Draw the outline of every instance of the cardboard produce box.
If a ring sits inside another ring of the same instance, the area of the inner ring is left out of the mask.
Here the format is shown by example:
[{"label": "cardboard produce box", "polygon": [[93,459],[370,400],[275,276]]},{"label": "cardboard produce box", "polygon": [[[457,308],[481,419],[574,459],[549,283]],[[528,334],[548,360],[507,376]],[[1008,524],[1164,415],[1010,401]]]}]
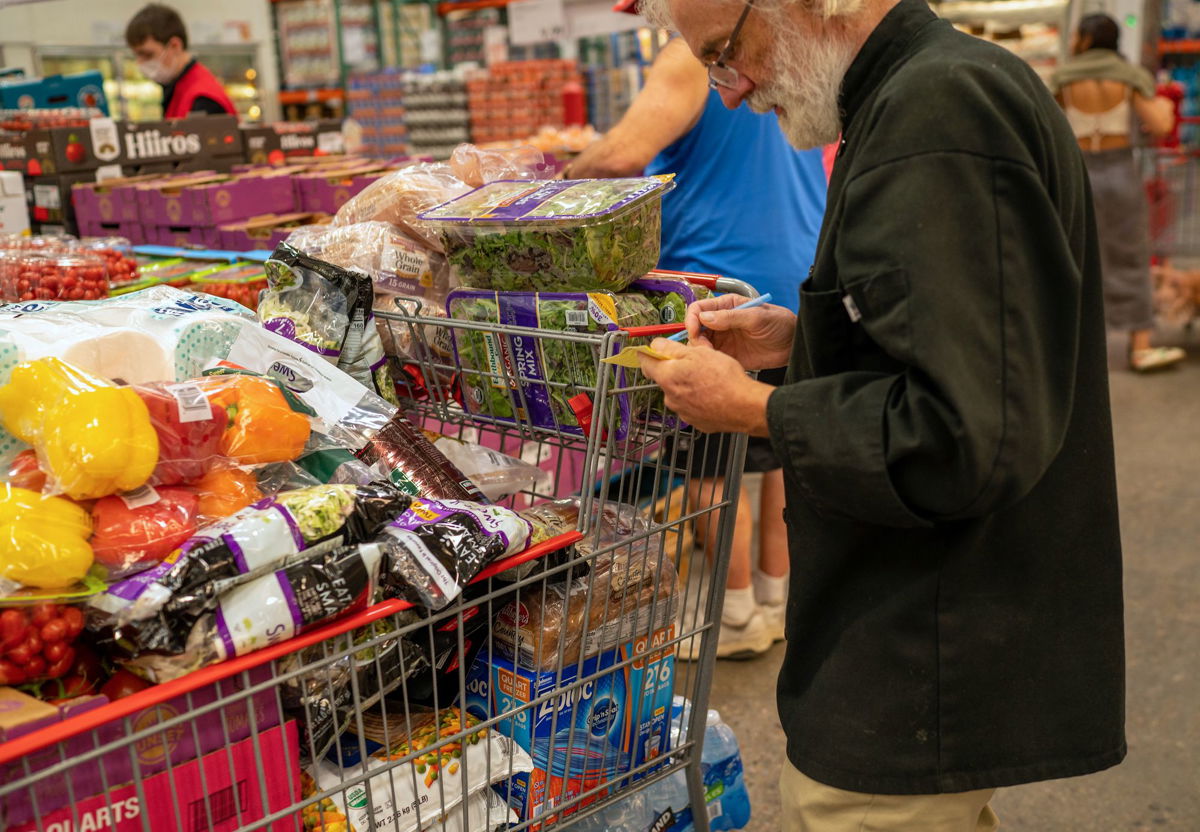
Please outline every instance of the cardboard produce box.
[{"label": "cardboard produce box", "polygon": [[[9,826],[9,832],[40,832],[44,830],[115,832],[140,832],[145,828],[157,830],[180,829],[231,832],[284,809],[301,799],[299,744],[294,720],[228,746],[149,777],[144,776],[140,785],[146,802],[141,803],[137,785],[129,781],[87,796],[77,793],[74,805],[50,811],[41,803],[39,818]],[[299,817],[288,815],[262,828],[275,832],[296,832]],[[255,748],[256,741],[263,760],[270,761],[270,775],[260,778]]]},{"label": "cardboard produce box", "polygon": [[290,173],[283,171],[251,173],[217,182],[194,184],[184,187],[185,214],[190,225],[218,225],[261,215],[291,212],[295,207],[295,195]]},{"label": "cardboard produce box", "polygon": [[0,84],[0,109],[34,109],[93,108],[106,115],[110,112],[103,87],[103,77],[97,69],[68,75],[53,75],[40,78],[26,79],[22,78]]},{"label": "cardboard produce box", "polygon": [[228,251],[273,250],[279,243],[284,241],[298,226],[326,222],[330,219],[328,215],[319,213],[293,213],[280,215],[272,214],[256,217],[237,223],[221,225],[219,229],[219,248]]},{"label": "cardboard produce box", "polygon": [[[45,778],[30,789],[17,790],[0,798],[0,813],[10,829],[35,822],[39,816],[70,806],[72,793],[77,800],[88,795],[104,795],[107,786],[130,783],[136,775],[146,779],[171,766],[176,767],[214,751],[223,756],[226,744],[240,742],[251,735],[251,717],[259,732],[280,725],[283,720],[274,691],[267,689],[248,697],[205,712],[186,723],[148,735],[134,744],[132,752],[123,745],[54,777]],[[9,783],[23,779],[26,765],[34,773],[121,739],[126,733],[126,720],[118,720],[0,766],[0,782]],[[241,676],[226,679],[137,712],[126,719],[138,731],[223,699],[245,689]],[[60,707],[58,717],[64,720],[107,703],[103,695],[72,700]],[[255,685],[267,681],[273,674],[269,665],[248,671],[248,684]],[[33,722],[21,734],[43,727],[45,723]],[[65,788],[68,777],[72,788]],[[34,795],[38,812],[34,812]]]},{"label": "cardboard produce box", "polygon": [[243,146],[236,118],[232,116],[205,116],[154,122],[119,122],[106,118],[93,119],[87,127],[63,127],[0,135],[0,166],[6,169],[19,170],[31,176],[81,172],[113,165],[137,167],[158,163],[196,162],[218,158],[231,160],[242,157]]},{"label": "cardboard produce box", "polygon": [[190,185],[199,185],[225,181],[225,176],[210,171],[169,175],[135,185],[138,207],[138,216],[143,225],[150,226],[156,225],[169,226],[191,225],[191,205],[186,189]]},{"label": "cardboard produce box", "polygon": [[296,157],[339,156],[345,153],[345,143],[339,120],[320,120],[311,122],[287,123],[241,127],[245,159],[251,163],[281,165]]},{"label": "cardboard produce box", "polygon": [[79,223],[105,223],[136,222],[139,218],[136,185],[159,178],[154,174],[144,174],[139,176],[120,177],[97,182],[92,180],[75,184],[72,189],[72,199]]},{"label": "cardboard produce box", "polygon": [[294,182],[296,190],[296,207],[299,211],[326,213],[333,214],[352,197],[364,189],[373,179],[366,178],[370,174],[386,171],[386,166],[378,163],[361,162],[353,166],[330,171],[316,171],[295,177]]}]

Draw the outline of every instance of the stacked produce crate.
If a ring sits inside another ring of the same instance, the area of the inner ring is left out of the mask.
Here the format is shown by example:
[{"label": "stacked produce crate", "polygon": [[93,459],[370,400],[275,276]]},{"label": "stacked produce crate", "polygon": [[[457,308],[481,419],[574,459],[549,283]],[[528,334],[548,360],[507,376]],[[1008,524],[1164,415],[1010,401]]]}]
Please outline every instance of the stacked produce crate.
[{"label": "stacked produce crate", "polygon": [[410,74],[406,81],[405,105],[410,144],[413,153],[441,159],[447,158],[459,143],[470,141],[469,119],[466,84],[461,73],[445,71],[431,74]]},{"label": "stacked produce crate", "polygon": [[406,82],[403,75],[394,71],[374,74],[354,75],[348,79],[348,93],[349,115],[361,126],[363,149],[366,153],[384,158],[406,155],[410,152],[406,120],[405,99]]},{"label": "stacked produce crate", "polygon": [[499,63],[484,71],[472,74],[468,81],[470,116],[473,141],[483,143],[520,139],[530,136],[543,126],[562,126],[565,121],[562,89],[569,83],[581,83],[582,78],[576,62],[568,60],[532,60]]}]

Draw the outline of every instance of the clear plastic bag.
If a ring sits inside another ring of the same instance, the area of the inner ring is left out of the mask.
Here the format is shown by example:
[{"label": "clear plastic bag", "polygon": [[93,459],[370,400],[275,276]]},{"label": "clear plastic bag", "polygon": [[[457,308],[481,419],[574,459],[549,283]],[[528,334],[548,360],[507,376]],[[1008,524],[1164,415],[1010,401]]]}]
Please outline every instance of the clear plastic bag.
[{"label": "clear plastic bag", "polygon": [[524,461],[477,444],[443,436],[434,440],[434,446],[441,452],[480,489],[489,500],[498,501],[505,497],[525,491],[548,490],[552,478],[550,473]]},{"label": "clear plastic bag", "polygon": [[451,155],[449,163],[454,174],[470,187],[475,188],[496,180],[533,180],[551,178],[546,176],[547,168],[544,155],[540,149],[526,145],[500,150],[483,149],[471,144],[464,143],[457,146]]},{"label": "clear plastic bag", "polygon": [[155,488],[148,486],[132,494],[104,497],[95,502],[91,510],[93,533],[91,541],[96,566],[101,568],[105,580],[111,581],[142,571],[159,563],[196,533],[200,520],[198,493],[193,489],[174,485]]},{"label": "clear plastic bag", "polygon": [[427,298],[440,304],[451,287],[449,266],[443,254],[428,248],[426,242],[409,237],[398,227],[388,222],[368,221],[344,226],[328,225],[302,228],[290,236],[284,243],[302,252],[343,268],[359,270],[371,277],[376,290]]},{"label": "clear plastic bag", "polygon": [[432,251],[443,252],[440,236],[415,222],[418,214],[468,192],[470,188],[456,176],[450,166],[444,163],[416,163],[382,177],[345,203],[335,216],[333,225],[346,226],[368,221],[385,221],[397,226],[410,237],[421,242]]},{"label": "clear plastic bag", "polygon": [[88,540],[91,530],[91,517],[86,509],[70,501],[4,483],[0,488],[0,597],[24,588],[59,590],[70,587],[84,578],[93,564],[93,552]]}]

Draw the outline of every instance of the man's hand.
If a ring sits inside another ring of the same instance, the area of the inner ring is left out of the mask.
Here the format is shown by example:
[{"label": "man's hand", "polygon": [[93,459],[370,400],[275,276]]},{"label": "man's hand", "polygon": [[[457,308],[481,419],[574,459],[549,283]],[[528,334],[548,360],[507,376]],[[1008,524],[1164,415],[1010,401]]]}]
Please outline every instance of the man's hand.
[{"label": "man's hand", "polygon": [[709,298],[690,304],[685,321],[692,345],[696,345],[702,331],[707,329],[706,338],[715,349],[732,357],[747,370],[758,370],[786,366],[789,360],[796,327],[796,316],[786,308],[769,304],[747,309],[733,309],[745,299],[733,294],[728,294],[713,298]]},{"label": "man's hand", "polygon": [[702,432],[733,432],[767,437],[766,403],[774,387],[748,378],[743,367],[734,359],[713,349],[707,339],[700,337],[687,346],[661,338],[654,340],[650,347],[670,359],[662,360],[640,355],[642,372],[664,390],[666,407]]}]

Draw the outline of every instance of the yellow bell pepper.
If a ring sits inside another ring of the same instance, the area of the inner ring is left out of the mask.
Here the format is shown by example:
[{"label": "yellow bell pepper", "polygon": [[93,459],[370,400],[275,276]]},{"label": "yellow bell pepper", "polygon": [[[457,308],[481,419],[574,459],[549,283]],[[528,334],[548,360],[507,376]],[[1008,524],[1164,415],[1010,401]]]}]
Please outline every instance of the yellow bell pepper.
[{"label": "yellow bell pepper", "polygon": [[64,493],[76,500],[93,499],[140,487],[150,478],[158,459],[158,440],[144,402],[130,388],[118,387],[56,358],[46,358],[20,364],[12,372],[9,383],[0,387],[0,420],[10,433],[35,447],[44,467]]},{"label": "yellow bell pepper", "polygon": [[28,587],[53,589],[69,587],[84,577],[93,562],[92,546],[86,541],[91,532],[90,514],[81,507],[64,499],[44,496],[36,492],[3,484],[0,488],[0,578],[10,579]]}]

